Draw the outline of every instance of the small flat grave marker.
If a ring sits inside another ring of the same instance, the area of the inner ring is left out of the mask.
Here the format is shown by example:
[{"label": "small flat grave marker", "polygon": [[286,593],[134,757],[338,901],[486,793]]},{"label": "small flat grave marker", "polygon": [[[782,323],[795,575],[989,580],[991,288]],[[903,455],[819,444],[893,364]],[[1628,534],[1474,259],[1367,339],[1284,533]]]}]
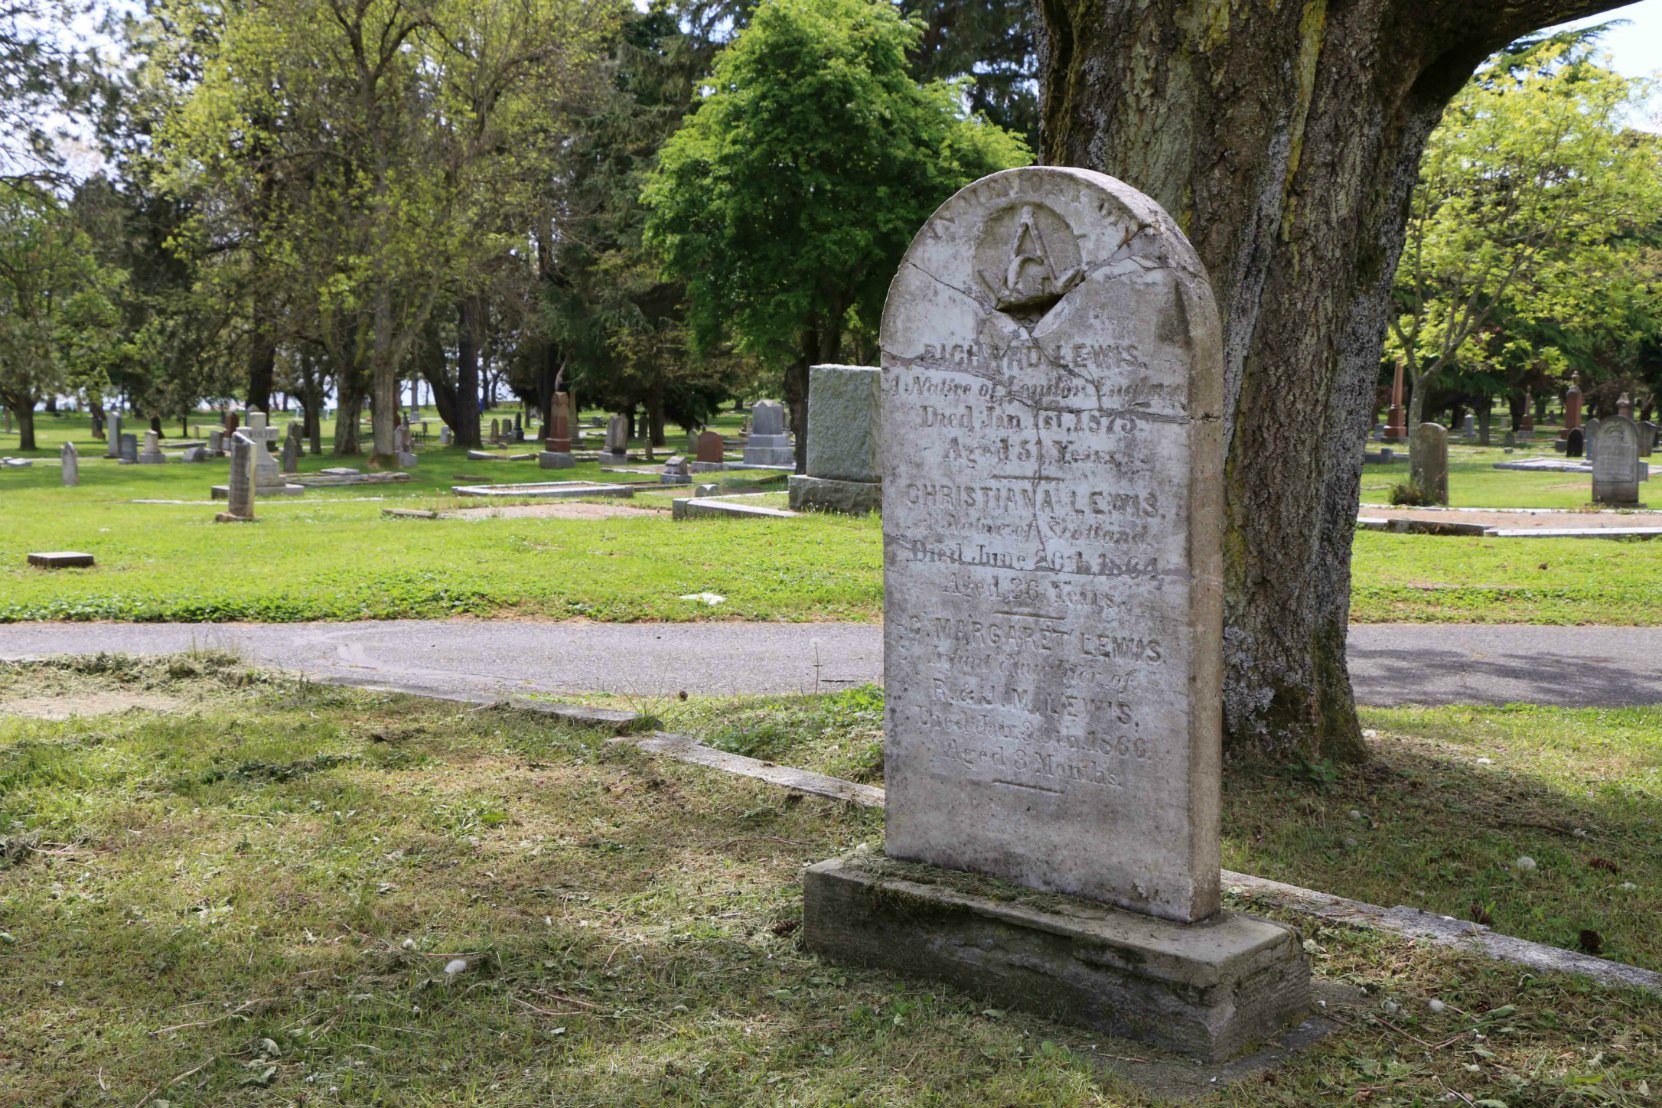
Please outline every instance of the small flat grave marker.
[{"label": "small flat grave marker", "polygon": [[27,561],[30,566],[47,569],[92,567],[95,563],[94,555],[82,552],[53,551],[27,553]]}]

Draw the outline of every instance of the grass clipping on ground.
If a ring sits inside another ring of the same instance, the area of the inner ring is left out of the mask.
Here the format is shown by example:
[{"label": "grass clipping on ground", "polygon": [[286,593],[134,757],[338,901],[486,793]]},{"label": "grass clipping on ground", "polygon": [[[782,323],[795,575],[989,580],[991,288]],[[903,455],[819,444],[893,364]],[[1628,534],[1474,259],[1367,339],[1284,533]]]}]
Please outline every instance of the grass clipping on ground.
[{"label": "grass clipping on ground", "polygon": [[[270,678],[213,655],[140,662],[118,658],[0,667],[0,703],[111,705],[127,695],[166,696],[171,706],[50,720],[8,712],[0,734],[0,1103],[234,1104],[1139,1104],[1140,1096],[1112,1076],[1112,1044],[1088,1033],[988,1007],[960,994],[824,962],[799,950],[800,866],[881,839],[881,814],[793,796],[765,785],[646,756],[536,714],[379,695]],[[1318,972],[1369,991],[1368,1003],[1340,1032],[1278,1069],[1216,1095],[1221,1104],[1412,1103],[1647,1104],[1662,1087],[1662,1000],[1302,921]],[[880,773],[871,756],[876,692],[788,701],[766,739],[773,753],[828,754],[828,764]],[[1315,827],[1311,804],[1352,838],[1352,779],[1309,766],[1303,773],[1253,776],[1265,826]],[[1627,775],[1637,819],[1655,809],[1655,779],[1641,789],[1616,745],[1580,768]],[[738,742],[758,703],[690,707]],[[1277,849],[1308,861],[1327,849],[1288,831]],[[1654,898],[1657,860],[1632,859],[1632,879]],[[1246,844],[1239,788],[1232,789],[1231,842]],[[1388,882],[1391,855],[1375,851],[1374,878]],[[1549,752],[1573,773],[1584,751]],[[1624,826],[1612,807],[1600,831]]]}]

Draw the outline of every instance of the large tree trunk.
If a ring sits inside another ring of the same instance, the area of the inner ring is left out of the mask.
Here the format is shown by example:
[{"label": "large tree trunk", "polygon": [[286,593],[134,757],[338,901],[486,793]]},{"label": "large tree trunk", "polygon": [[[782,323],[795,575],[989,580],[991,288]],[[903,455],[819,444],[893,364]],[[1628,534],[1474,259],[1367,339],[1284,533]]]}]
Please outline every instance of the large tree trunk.
[{"label": "large tree trunk", "polygon": [[456,435],[456,445],[476,449],[482,446],[480,395],[480,356],[484,327],[484,305],[478,298],[467,298],[458,307],[458,339],[459,359],[457,376],[455,421],[452,425]]},{"label": "large tree trunk", "polygon": [[1047,163],[1102,169],[1153,196],[1181,222],[1208,268],[1224,321],[1229,411],[1226,556],[1225,737],[1232,752],[1347,759],[1364,757],[1345,655],[1350,591],[1350,562],[1365,433],[1387,318],[1388,292],[1403,242],[1408,200],[1426,138],[1448,100],[1488,54],[1533,28],[1619,6],[1615,0],[1314,0],[1281,4],[1179,0],[1037,0],[1042,23],[1043,151]]},{"label": "large tree trunk", "polygon": [[276,345],[267,326],[257,319],[249,351],[246,405],[249,410],[270,411],[270,397],[274,380]]},{"label": "large tree trunk", "polygon": [[28,403],[15,406],[19,429],[19,439],[18,450],[23,451],[32,451],[37,449],[35,429],[35,413],[32,401]]},{"label": "large tree trunk", "polygon": [[338,403],[334,434],[333,454],[338,457],[360,455],[359,425],[364,399],[363,372],[356,367],[344,367],[338,373]]}]

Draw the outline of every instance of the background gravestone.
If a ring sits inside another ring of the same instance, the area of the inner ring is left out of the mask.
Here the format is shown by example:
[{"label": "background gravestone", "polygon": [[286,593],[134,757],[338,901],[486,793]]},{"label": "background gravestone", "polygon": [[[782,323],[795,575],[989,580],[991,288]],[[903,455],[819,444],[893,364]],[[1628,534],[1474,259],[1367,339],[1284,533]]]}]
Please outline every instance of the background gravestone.
[{"label": "background gravestone", "polygon": [[119,412],[111,412],[108,421],[108,431],[106,457],[112,459],[121,459],[121,416]]},{"label": "background gravestone", "polygon": [[810,367],[806,475],[793,475],[789,480],[789,503],[793,510],[819,510],[861,515],[879,509],[881,501],[881,479],[878,445],[878,417],[882,373],[875,367],[832,365],[819,365]]},{"label": "background gravestone", "polygon": [[[879,431],[884,510],[887,860],[856,855],[811,866],[805,881],[805,940],[811,949],[954,982],[996,999],[1209,1057],[1225,1057],[1299,1016],[1308,1001],[1308,973],[1295,936],[1280,926],[1219,911],[1222,606],[1223,350],[1217,312],[1200,262],[1172,220],[1150,199],[1110,177],[1081,170],[1038,168],[999,173],[968,186],[940,208],[914,241],[890,290],[883,321]],[[1066,909],[1022,901],[1033,890],[1070,895]],[[1011,883],[989,894],[968,873]]]},{"label": "background gravestone", "polygon": [[795,466],[795,454],[786,425],[785,407],[776,400],[762,400],[753,405],[751,411],[751,428],[744,447],[743,462],[747,465],[774,466]]},{"label": "background gravestone", "polygon": [[1592,457],[1592,491],[1594,504],[1636,508],[1639,504],[1639,428],[1629,416],[1618,415],[1605,420],[1594,421],[1598,424],[1589,441],[1597,444],[1588,452]]},{"label": "background gravestone", "polygon": [[61,484],[65,487],[77,487],[79,482],[78,463],[78,452],[73,443],[65,442],[61,449]]},{"label": "background gravestone", "polygon": [[1585,450],[1585,435],[1583,430],[1578,427],[1569,431],[1566,437],[1565,455],[1569,458],[1578,458],[1583,457]]},{"label": "background gravestone", "polygon": [[1583,427],[1585,455],[1588,461],[1593,463],[1596,459],[1597,441],[1597,433],[1602,421],[1597,418],[1591,418]]},{"label": "background gravestone", "polygon": [[1416,427],[1412,434],[1410,481],[1433,503],[1445,505],[1449,502],[1448,485],[1448,432],[1442,425],[1424,421]]}]

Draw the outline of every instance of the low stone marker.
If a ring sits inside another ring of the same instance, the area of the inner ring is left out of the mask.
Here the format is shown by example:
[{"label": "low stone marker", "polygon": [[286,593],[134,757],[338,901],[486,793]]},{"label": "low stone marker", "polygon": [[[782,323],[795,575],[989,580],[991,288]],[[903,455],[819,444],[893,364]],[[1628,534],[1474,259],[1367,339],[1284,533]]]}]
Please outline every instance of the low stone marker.
[{"label": "low stone marker", "polygon": [[143,452],[137,456],[137,463],[147,465],[165,464],[167,459],[160,446],[160,436],[155,430],[146,432]]},{"label": "low stone marker", "polygon": [[226,488],[227,511],[216,514],[216,522],[250,522],[254,520],[254,503],[257,489],[255,452],[267,453],[263,441],[257,441],[244,431],[237,431],[232,436],[230,453],[229,478]]},{"label": "low stone marker", "polygon": [[78,453],[74,444],[66,441],[60,451],[61,463],[61,484],[65,487],[77,487],[79,482],[78,459]]},{"label": "low stone marker", "polygon": [[780,402],[773,400],[758,401],[752,408],[751,430],[744,447],[743,460],[745,465],[771,467],[794,467],[795,454],[787,428],[785,408]]},{"label": "low stone marker", "polygon": [[1639,491],[1639,427],[1628,415],[1618,415],[1608,419],[1592,421],[1588,426],[1597,425],[1588,440],[1592,447],[1588,452],[1592,459],[1592,497],[1595,504],[1619,507],[1640,507]]},{"label": "low stone marker", "polygon": [[1220,908],[1220,833],[1224,366],[1220,323],[1203,268],[1175,223],[1152,200],[1113,178],[1082,169],[1034,168],[1001,172],[968,186],[940,208],[913,242],[890,289],[882,327],[881,450],[884,504],[887,856],[855,853],[806,870],[804,940],[811,951],[951,982],[999,1004],[1042,1012],[1212,1060],[1233,1056],[1301,1019],[1310,1004],[1309,972],[1295,931]]},{"label": "low stone marker", "polygon": [[720,467],[725,465],[725,443],[721,435],[715,432],[707,430],[697,436],[695,442],[695,462],[705,466]]},{"label": "low stone marker", "polygon": [[300,424],[291,422],[284,440],[281,459],[281,470],[285,475],[298,472],[299,460],[301,449]]},{"label": "low stone marker", "polygon": [[1411,465],[1410,480],[1433,503],[1446,505],[1448,501],[1448,455],[1447,450],[1448,434],[1445,428],[1433,422],[1423,422],[1412,433]]},{"label": "low stone marker", "polygon": [[130,433],[124,433],[119,436],[119,464],[138,464],[139,458],[138,443],[136,434]]},{"label": "low stone marker", "polygon": [[574,467],[576,463],[571,453],[572,443],[569,406],[570,402],[569,394],[557,391],[552,398],[549,425],[546,430],[545,449],[539,456],[539,469],[560,469]]},{"label": "low stone marker", "polygon": [[616,457],[627,455],[629,435],[629,418],[620,414],[614,414],[608,419],[604,443],[604,451]]},{"label": "low stone marker", "polygon": [[76,568],[92,567],[95,563],[94,555],[82,552],[55,551],[51,552],[27,553],[27,564],[33,567],[47,569]]},{"label": "low stone marker", "polygon": [[810,372],[806,474],[789,477],[789,504],[794,511],[813,510],[855,514],[868,514],[881,506],[882,489],[878,445],[878,416],[882,372],[874,367],[831,365],[811,366]]},{"label": "low stone marker", "polygon": [[673,455],[665,461],[660,477],[660,484],[691,484],[690,466],[682,455]]}]

